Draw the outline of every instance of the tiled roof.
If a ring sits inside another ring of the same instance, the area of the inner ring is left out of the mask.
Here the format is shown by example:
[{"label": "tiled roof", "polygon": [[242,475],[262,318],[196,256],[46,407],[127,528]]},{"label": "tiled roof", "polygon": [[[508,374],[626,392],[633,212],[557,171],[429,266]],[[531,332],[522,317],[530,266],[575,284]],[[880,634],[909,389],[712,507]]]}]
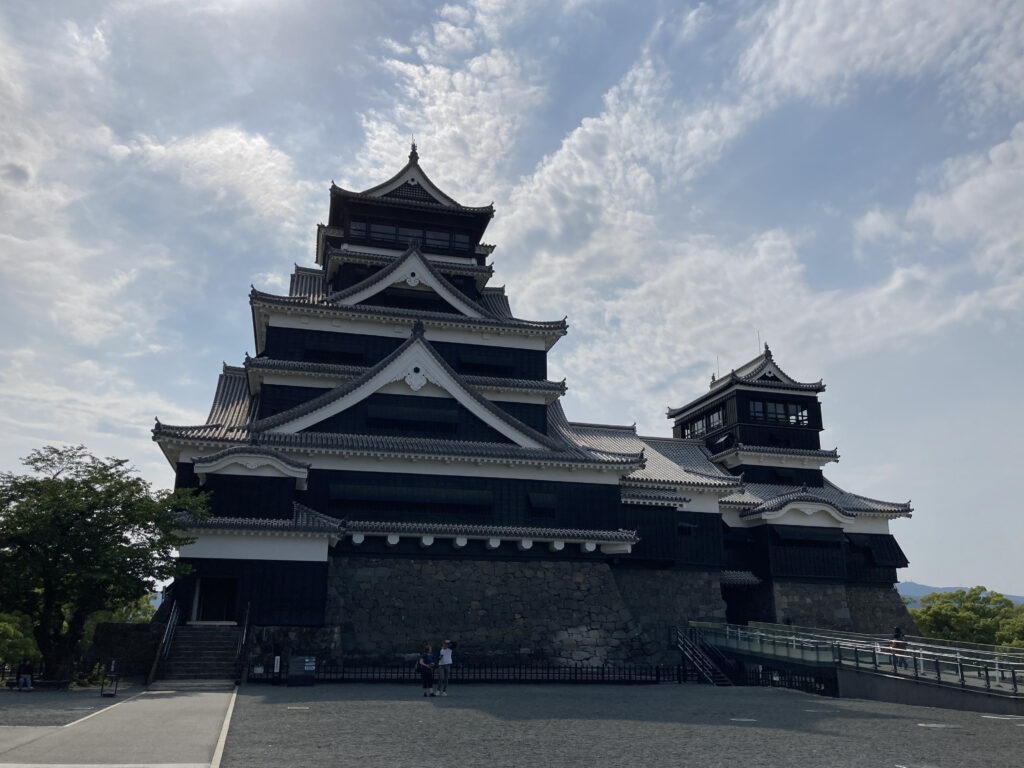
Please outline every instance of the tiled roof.
[{"label": "tiled roof", "polygon": [[509,302],[504,290],[498,289],[485,289],[481,295],[480,303],[487,308],[492,316],[501,318],[512,319],[513,315],[510,307]]},{"label": "tiled roof", "polygon": [[383,268],[358,283],[326,296],[321,303],[340,306],[339,302],[346,298],[357,294],[369,287],[388,281],[391,275],[398,271],[415,256],[419,256],[421,262],[433,278],[458,301],[469,307],[485,318],[496,319],[487,309],[468,297],[439,272],[435,265],[423,255],[419,248],[414,245],[408,248],[402,255]]},{"label": "tiled roof", "polygon": [[635,428],[610,425],[597,425],[568,422],[558,402],[549,406],[549,433],[561,434],[566,440],[590,449],[621,453],[643,453],[646,466],[633,471],[623,482],[647,482],[668,486],[683,486],[689,488],[728,490],[739,486],[739,481],[721,470],[710,461],[700,445],[693,442],[641,437],[636,434]]},{"label": "tiled roof", "polygon": [[[370,369],[365,366],[360,366],[301,361],[281,360],[263,357],[252,358],[247,355],[244,364],[246,370],[295,373],[348,379],[361,376]],[[520,379],[470,375],[463,375],[464,382],[477,388],[492,389],[509,389],[564,394],[566,387],[565,383],[546,380]]]},{"label": "tiled roof", "polygon": [[[825,391],[826,387],[821,380],[814,382],[798,382],[783,371],[774,360],[766,343],[764,352],[721,378],[712,378],[709,392],[680,407],[668,409],[667,418],[674,418],[724,393],[728,385],[739,384],[761,388],[793,390],[819,393]],[[771,369],[778,373],[777,378]]]},{"label": "tiled roof", "polygon": [[319,301],[325,296],[324,274],[321,270],[296,266],[294,273],[290,277],[289,297],[302,297],[312,301]]},{"label": "tiled roof", "polygon": [[743,508],[741,515],[746,517],[780,509],[788,503],[803,501],[829,504],[845,516],[852,517],[862,514],[876,514],[888,516],[910,516],[912,510],[910,503],[886,502],[865,497],[844,491],[826,479],[823,487],[796,487],[792,485],[753,483],[745,483],[743,492],[731,495],[720,502],[724,505]]},{"label": "tiled roof", "polygon": [[255,400],[250,396],[247,376],[244,369],[225,365],[219,378],[212,405],[205,425],[177,426],[165,425],[157,421],[153,431],[154,439],[161,435],[175,436],[179,435],[187,435],[189,439],[208,441],[236,441],[246,436],[245,427],[255,415]]},{"label": "tiled roof", "polygon": [[[393,261],[396,257],[392,255],[355,250],[351,244],[346,244],[341,247],[328,246],[327,260],[329,265],[331,259],[338,259],[346,262],[359,263],[370,265],[385,266]],[[472,276],[478,279],[478,283],[483,282],[493,274],[493,267],[489,265],[479,265],[471,263],[459,263],[434,261],[435,265],[443,274],[454,274]],[[337,237],[343,237],[344,233],[338,229]],[[430,259],[430,254],[426,254],[426,258]]]},{"label": "tiled roof", "polygon": [[839,457],[838,450],[808,449],[752,445],[739,443],[711,456],[711,461],[718,461],[727,456],[739,453],[750,453],[774,455],[825,459],[831,461],[837,461]]},{"label": "tiled roof", "polygon": [[226,517],[211,517],[197,520],[187,516],[179,516],[179,524],[189,530],[235,530],[290,533],[339,534],[342,526],[341,521],[319,513],[296,502],[293,506],[293,516],[289,519]]},{"label": "tiled roof", "polygon": [[674,506],[682,506],[691,500],[675,491],[655,488],[643,488],[626,486],[621,488],[621,499],[623,503],[639,505]]},{"label": "tiled roof", "polygon": [[311,301],[303,297],[287,297],[266,293],[253,288],[250,293],[250,304],[312,310],[323,314],[365,317],[377,320],[399,318],[424,321],[437,326],[460,326],[514,329],[547,336],[554,335],[560,336],[566,334],[567,326],[565,319],[558,321],[529,321],[516,318],[494,318],[490,317],[472,318],[450,313],[368,305],[340,306]]},{"label": "tiled roof", "polygon": [[343,523],[345,533],[392,533],[410,535],[461,536],[480,538],[495,537],[545,539],[569,541],[583,541],[625,543],[634,544],[639,541],[636,531],[619,530],[572,529],[514,526],[473,525],[449,523],[423,523],[388,521],[368,521],[348,520]]},{"label": "tiled roof", "polygon": [[[372,368],[364,369],[362,376],[292,409],[256,422],[251,422],[252,408],[231,407],[234,402],[221,403],[216,399],[210,415],[225,413],[231,420],[195,426],[174,426],[158,423],[153,431],[154,440],[177,439],[218,443],[228,447],[243,445],[263,445],[280,449],[322,452],[343,452],[350,455],[358,455],[423,458],[454,457],[494,463],[553,464],[560,466],[602,466],[625,472],[643,463],[643,457],[636,452],[619,452],[567,442],[559,435],[543,435],[510,415],[467,385],[465,390],[476,402],[512,427],[541,444],[544,448],[526,448],[515,444],[476,442],[395,436],[362,435],[308,431],[293,433],[274,433],[266,430],[323,406],[353,390],[375,375],[423,334],[421,329],[396,351]],[[242,392],[249,398],[244,368],[231,369],[231,386],[219,386],[217,396],[239,397]],[[449,366],[424,338],[424,348],[449,375],[458,380],[463,378]]]},{"label": "tiled roof", "polygon": [[761,583],[761,579],[759,578],[750,571],[732,570],[722,570],[720,576],[720,582],[722,585],[737,586],[754,586]]},{"label": "tiled roof", "polygon": [[310,400],[285,411],[257,421],[250,426],[253,431],[260,432],[271,429],[322,408],[352,392],[381,372],[414,345],[420,345],[439,367],[456,381],[462,383],[464,390],[474,401],[511,428],[536,442],[553,449],[561,447],[557,442],[535,430],[506,412],[479,393],[475,388],[465,385],[461,376],[442,358],[425,338],[422,324],[416,324],[408,340],[373,367],[366,370],[361,377],[353,379]]},{"label": "tiled roof", "polygon": [[258,445],[248,444],[228,448],[209,455],[194,459],[193,463],[198,466],[214,463],[224,458],[239,455],[260,455],[274,458],[290,466],[300,469],[309,469],[311,464],[298,461],[281,452],[268,447]]}]

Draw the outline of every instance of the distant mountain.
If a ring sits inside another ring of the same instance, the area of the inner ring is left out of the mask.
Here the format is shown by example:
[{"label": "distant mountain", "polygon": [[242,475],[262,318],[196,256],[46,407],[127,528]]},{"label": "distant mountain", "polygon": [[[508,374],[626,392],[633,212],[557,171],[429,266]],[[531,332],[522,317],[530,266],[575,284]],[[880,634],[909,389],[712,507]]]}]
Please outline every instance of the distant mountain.
[{"label": "distant mountain", "polygon": [[[966,591],[967,587],[938,587],[920,584],[913,582],[902,582],[897,585],[897,590],[901,596],[912,598],[914,601],[908,606],[912,608],[919,608],[918,600],[925,595],[937,592],[942,593],[953,592],[962,589]],[[1020,596],[1005,594],[1004,596],[1010,599],[1016,604],[1024,603],[1024,596]]]}]

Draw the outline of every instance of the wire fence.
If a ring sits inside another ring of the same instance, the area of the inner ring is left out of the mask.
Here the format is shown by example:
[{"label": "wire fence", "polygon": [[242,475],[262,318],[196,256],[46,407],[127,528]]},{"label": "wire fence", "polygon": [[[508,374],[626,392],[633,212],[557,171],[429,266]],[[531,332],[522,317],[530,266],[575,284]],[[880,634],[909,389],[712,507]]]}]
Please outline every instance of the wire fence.
[{"label": "wire fence", "polygon": [[[494,664],[457,664],[452,667],[449,679],[455,683],[559,683],[582,684],[654,684],[672,682],[689,682],[694,680],[693,672],[683,666],[639,665],[609,665],[603,666],[540,664],[520,665]],[[317,682],[362,682],[421,683],[421,677],[413,663],[389,664],[337,664],[324,662],[317,664],[314,677]],[[278,672],[274,672],[274,663],[253,662],[248,667],[248,681],[256,683],[283,682],[287,680],[287,665],[280,663]]]}]

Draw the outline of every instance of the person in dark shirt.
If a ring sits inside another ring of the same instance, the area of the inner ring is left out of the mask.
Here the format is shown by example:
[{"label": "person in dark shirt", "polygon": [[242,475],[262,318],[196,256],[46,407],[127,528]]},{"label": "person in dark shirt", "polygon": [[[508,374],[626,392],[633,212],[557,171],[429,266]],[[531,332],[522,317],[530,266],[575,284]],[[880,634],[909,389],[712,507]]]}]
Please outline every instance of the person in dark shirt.
[{"label": "person in dark shirt", "polygon": [[21,662],[18,669],[18,691],[33,691],[33,666],[32,661],[28,658],[24,658]]},{"label": "person in dark shirt", "polygon": [[421,676],[424,697],[432,696],[436,695],[431,690],[433,683],[433,662],[432,649],[430,645],[426,645],[419,658],[417,668]]}]

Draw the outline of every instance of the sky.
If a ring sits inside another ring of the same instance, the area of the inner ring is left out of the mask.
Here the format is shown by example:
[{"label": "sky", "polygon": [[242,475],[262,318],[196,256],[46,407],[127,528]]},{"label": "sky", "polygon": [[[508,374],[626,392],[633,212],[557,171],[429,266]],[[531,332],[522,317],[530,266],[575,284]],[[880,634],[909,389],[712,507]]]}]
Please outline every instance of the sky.
[{"label": "sky", "polygon": [[614,0],[470,0],[460,3],[269,0],[7,0],[0,9],[0,469],[11,470],[35,446],[83,443],[97,455],[125,457],[156,487],[169,487],[174,475],[149,435],[155,417],[168,424],[203,423],[223,360],[235,366],[254,351],[248,288],[285,293],[293,264],[313,265],[316,223],[326,220],[330,182],[358,191],[388,179],[404,165],[414,136],[425,173],[463,205],[496,205],[485,240],[495,244],[493,285],[506,285],[516,315],[537,321],[568,317],[570,331],[549,354],[549,379],[567,379],[566,411],[572,420],[637,425],[642,434],[670,435],[666,411],[705,393],[711,376],[741,366],[768,342],[780,367],[800,381],[824,380],[822,445],[842,457],[825,471],[840,487],[878,499],[913,502],[914,516],[892,526],[911,562],[900,578],[938,586],[976,585],[1024,595],[1024,517],[1015,484],[1024,372],[1024,4],[1018,0],[622,2]]}]

